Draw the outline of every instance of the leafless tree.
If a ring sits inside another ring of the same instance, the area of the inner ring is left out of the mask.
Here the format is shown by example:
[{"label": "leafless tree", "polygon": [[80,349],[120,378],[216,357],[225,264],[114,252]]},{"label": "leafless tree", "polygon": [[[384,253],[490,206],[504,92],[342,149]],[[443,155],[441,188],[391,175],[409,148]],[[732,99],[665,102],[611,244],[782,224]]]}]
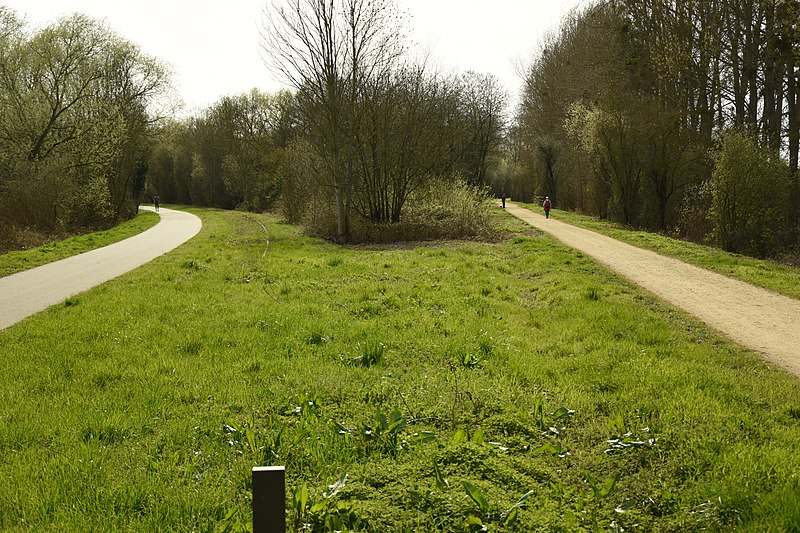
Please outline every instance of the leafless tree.
[{"label": "leafless tree", "polygon": [[386,75],[402,51],[401,20],[392,0],[288,0],[270,4],[265,11],[262,32],[262,47],[268,67],[296,89],[306,124],[313,139],[312,145],[318,147],[325,167],[320,185],[332,188],[335,197],[337,218],[337,237],[341,243],[350,239],[350,220],[355,180],[355,132],[364,115],[359,100],[368,80],[380,79]]},{"label": "leafless tree", "polygon": [[463,90],[462,100],[464,107],[463,112],[466,119],[469,134],[465,151],[465,160],[467,168],[467,179],[471,184],[482,186],[487,183],[487,165],[489,157],[499,151],[505,137],[506,123],[506,110],[508,103],[508,94],[494,75],[466,72],[461,79]]}]

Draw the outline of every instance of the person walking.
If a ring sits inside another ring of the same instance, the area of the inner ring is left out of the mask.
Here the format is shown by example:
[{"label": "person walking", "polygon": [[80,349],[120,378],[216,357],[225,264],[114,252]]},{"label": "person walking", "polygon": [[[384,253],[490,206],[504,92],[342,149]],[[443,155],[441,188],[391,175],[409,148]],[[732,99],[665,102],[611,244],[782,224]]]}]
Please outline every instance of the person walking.
[{"label": "person walking", "polygon": [[153,198],[155,210],[157,212],[159,212],[160,203],[160,199],[158,195],[155,195]]},{"label": "person walking", "polygon": [[502,208],[504,208],[505,210],[506,204],[506,195],[503,191],[501,198],[502,202]]},{"label": "person walking", "polygon": [[551,202],[549,198],[549,196],[546,196],[544,201],[542,205],[545,213],[546,218],[549,218],[549,215],[551,207]]}]

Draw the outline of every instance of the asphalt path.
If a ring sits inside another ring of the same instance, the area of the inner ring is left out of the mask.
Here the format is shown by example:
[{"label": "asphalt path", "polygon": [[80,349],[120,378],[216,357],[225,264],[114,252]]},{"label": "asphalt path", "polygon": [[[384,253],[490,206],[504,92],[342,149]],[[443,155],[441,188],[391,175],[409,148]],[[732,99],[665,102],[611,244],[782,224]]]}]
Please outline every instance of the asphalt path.
[{"label": "asphalt path", "polygon": [[[62,302],[68,298],[126,273],[174,249],[190,239],[200,231],[202,224],[200,219],[193,214],[161,207],[159,211],[160,221],[150,229],[117,243],[12,275],[0,278],[0,331],[32,315]],[[152,207],[144,207],[140,209],[155,211]]]},{"label": "asphalt path", "polygon": [[600,234],[561,222],[551,214],[551,219],[507,202],[507,212],[553,236],[565,244],[586,254],[636,284],[699,319],[741,345],[762,353],[765,358],[800,377],[800,300],[779,294],[646,250],[638,248]]}]

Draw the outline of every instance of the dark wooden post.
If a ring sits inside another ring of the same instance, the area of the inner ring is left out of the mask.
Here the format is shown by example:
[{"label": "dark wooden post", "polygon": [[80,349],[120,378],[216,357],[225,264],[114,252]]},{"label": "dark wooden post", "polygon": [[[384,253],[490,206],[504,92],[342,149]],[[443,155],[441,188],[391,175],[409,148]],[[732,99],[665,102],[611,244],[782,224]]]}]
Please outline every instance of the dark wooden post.
[{"label": "dark wooden post", "polygon": [[286,498],[285,487],[285,466],[270,466],[268,467],[253,467],[252,471],[253,533],[286,533],[285,505]]}]

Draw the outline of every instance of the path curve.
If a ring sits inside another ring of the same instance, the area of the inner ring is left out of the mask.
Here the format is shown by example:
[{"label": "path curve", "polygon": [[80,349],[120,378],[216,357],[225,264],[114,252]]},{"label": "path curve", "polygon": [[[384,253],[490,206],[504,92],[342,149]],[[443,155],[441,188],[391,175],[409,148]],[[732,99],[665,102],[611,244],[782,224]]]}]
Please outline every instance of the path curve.
[{"label": "path curve", "polygon": [[765,358],[795,375],[800,377],[800,300],[778,294],[647,250],[641,249],[597,233],[560,222],[507,202],[507,212],[550,234],[568,246],[590,256],[612,270],[677,307],[693,315],[743,346],[761,352]]},{"label": "path curve", "polygon": [[[160,221],[153,227],[137,235],[110,245],[35,268],[0,278],[0,330],[7,327],[68,298],[126,273],[172,250],[196,235],[202,227],[201,219],[192,214],[160,207]],[[142,206],[141,209],[154,211],[154,208]]]}]

